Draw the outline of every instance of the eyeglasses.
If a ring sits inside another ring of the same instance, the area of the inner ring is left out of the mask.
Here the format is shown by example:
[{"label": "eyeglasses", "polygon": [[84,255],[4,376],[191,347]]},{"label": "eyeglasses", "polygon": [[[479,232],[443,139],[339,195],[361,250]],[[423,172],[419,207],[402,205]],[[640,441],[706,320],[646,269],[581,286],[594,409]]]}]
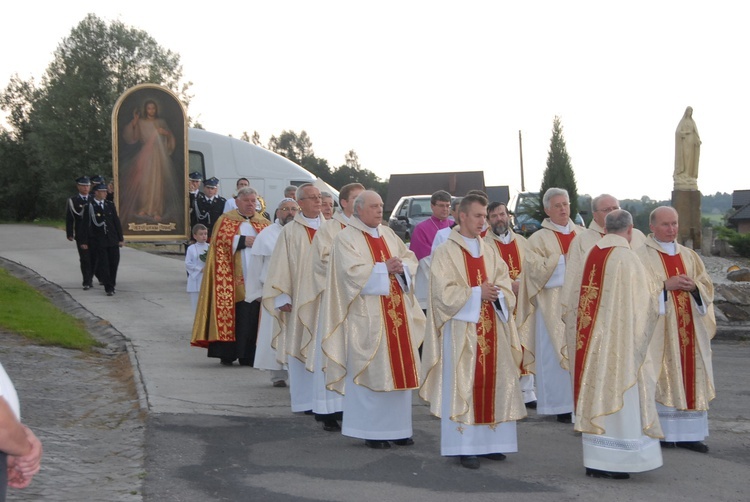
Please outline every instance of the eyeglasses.
[{"label": "eyeglasses", "polygon": [[300,208],[296,207],[283,207],[278,209],[281,211],[284,212],[298,212]]},{"label": "eyeglasses", "polygon": [[621,208],[618,206],[611,206],[613,207],[601,208],[600,208],[595,211],[606,213],[608,214],[609,213],[616,210],[618,210]]}]

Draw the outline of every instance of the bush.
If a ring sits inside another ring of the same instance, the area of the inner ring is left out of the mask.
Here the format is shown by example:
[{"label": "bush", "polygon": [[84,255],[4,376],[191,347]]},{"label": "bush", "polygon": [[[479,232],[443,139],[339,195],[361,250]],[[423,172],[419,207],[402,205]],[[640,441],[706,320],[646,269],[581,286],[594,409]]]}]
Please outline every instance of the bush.
[{"label": "bush", "polygon": [[740,234],[734,230],[724,227],[718,227],[718,238],[727,241],[739,255],[746,258],[750,258],[750,234]]}]

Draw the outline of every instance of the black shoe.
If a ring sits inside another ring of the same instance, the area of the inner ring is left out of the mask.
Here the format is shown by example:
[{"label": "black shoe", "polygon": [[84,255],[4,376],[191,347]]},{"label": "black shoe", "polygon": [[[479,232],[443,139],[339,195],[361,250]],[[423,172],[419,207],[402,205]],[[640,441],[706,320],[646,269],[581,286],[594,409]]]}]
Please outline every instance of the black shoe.
[{"label": "black shoe", "polygon": [[112,296],[114,295],[114,291],[107,291],[106,294],[108,296]]},{"label": "black shoe", "polygon": [[384,440],[365,440],[365,445],[370,448],[375,449],[386,449],[391,447],[391,446],[389,442]]},{"label": "black shoe", "polygon": [[225,359],[221,359],[220,364],[224,366],[232,366],[233,364],[233,360]]},{"label": "black shoe", "polygon": [[305,415],[314,415],[314,412],[311,410],[307,410],[303,412]]},{"label": "black shoe", "polygon": [[572,413],[566,413],[562,414],[558,414],[557,417],[557,421],[561,423],[570,424],[572,423]]},{"label": "black shoe", "polygon": [[328,419],[330,420],[325,420],[323,423],[323,430],[329,432],[334,432],[341,431],[341,427],[337,421],[336,420]]},{"label": "black shoe", "polygon": [[506,455],[505,455],[501,453],[492,453],[488,454],[480,455],[483,459],[484,458],[495,461],[501,461],[506,459]]},{"label": "black shoe", "polygon": [[525,403],[526,408],[531,409],[537,409],[537,401],[535,400],[533,401],[532,401]]},{"label": "black shoe", "polygon": [[253,365],[253,361],[249,359],[241,358],[239,360],[239,365],[242,366],[251,366]]},{"label": "black shoe", "polygon": [[460,464],[464,467],[470,469],[480,469],[480,462],[478,457],[474,455],[468,456],[463,456],[463,454],[460,458]]},{"label": "black shoe", "polygon": [[616,480],[629,479],[630,477],[629,473],[615,472],[605,471],[596,469],[586,468],[586,475],[592,477],[596,478],[611,479]]},{"label": "black shoe", "polygon": [[394,440],[393,443],[399,446],[410,446],[414,444],[414,440],[411,438],[403,438],[405,439]]},{"label": "black shoe", "polygon": [[273,382],[272,386],[276,388],[286,388],[287,386],[286,382],[283,380],[280,380]]},{"label": "black shoe", "polygon": [[91,285],[83,285],[83,290],[85,291],[90,289],[91,287]]},{"label": "black shoe", "polygon": [[670,449],[676,448],[676,444],[675,442],[667,441],[660,441],[661,448]]},{"label": "black shoe", "polygon": [[709,449],[707,445],[702,442],[698,441],[684,441],[680,442],[675,442],[676,447],[680,448],[689,449],[689,450],[701,453],[708,453]]}]

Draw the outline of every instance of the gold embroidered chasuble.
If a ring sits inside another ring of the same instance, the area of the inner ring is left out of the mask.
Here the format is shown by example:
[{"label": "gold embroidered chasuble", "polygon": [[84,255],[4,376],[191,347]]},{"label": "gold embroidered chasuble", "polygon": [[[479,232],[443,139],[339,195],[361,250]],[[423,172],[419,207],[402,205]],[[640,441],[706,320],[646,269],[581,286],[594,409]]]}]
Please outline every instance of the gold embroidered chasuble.
[{"label": "gold embroidered chasuble", "polygon": [[[302,214],[298,212],[293,221],[284,226],[275,246],[271,259],[266,280],[263,289],[263,306],[277,321],[274,325],[271,341],[272,348],[276,350],[276,361],[282,364],[287,363],[287,356],[295,357],[304,363],[309,339],[303,344],[302,326],[296,321],[297,294],[303,286],[312,279],[308,254],[316,229],[311,227]],[[275,299],[283,294],[289,295],[292,305],[292,313],[287,313],[275,308]]]},{"label": "gold embroidered chasuble", "polygon": [[[323,355],[327,358],[326,375],[327,388],[343,394],[346,374],[351,373],[355,383],[374,391],[387,391],[400,390],[394,376],[395,347],[389,345],[387,329],[389,312],[384,310],[382,295],[360,295],[372,274],[375,261],[366,236],[368,228],[357,218],[353,216],[348,227],[340,231],[333,241],[330,256],[330,268],[326,283],[322,330],[324,334],[322,345]],[[405,317],[400,319],[402,326],[407,323],[409,336],[408,342],[415,372],[419,376],[419,363],[418,348],[423,339],[425,318],[411,289],[401,295]],[[392,256],[398,256],[408,268],[412,286],[418,263],[415,256],[389,227],[379,225],[378,232]],[[419,381],[409,389],[419,387]],[[402,327],[398,335],[405,333]],[[391,295],[394,287],[391,280]]]},{"label": "gold embroidered chasuble", "polygon": [[[542,228],[529,237],[524,258],[522,279],[517,300],[516,323],[520,326],[519,333],[524,350],[524,369],[535,374],[535,329],[535,311],[540,307],[553,346],[562,367],[567,368],[564,325],[562,321],[561,295],[562,287],[544,289],[544,287],[551,277],[563,252],[561,245],[562,235],[547,217],[542,223]],[[577,234],[586,229],[576,225],[570,219],[569,224]]]},{"label": "gold embroidered chasuble", "polygon": [[[651,358],[656,366],[655,370],[657,375],[656,399],[659,403],[682,410],[708,410],[710,402],[715,396],[710,343],[716,332],[716,323],[713,307],[714,287],[701,259],[694,251],[676,243],[677,254],[686,274],[695,282],[707,313],[701,316],[696,302],[690,293],[676,294],[669,292],[665,306],[665,315],[659,317],[655,324],[650,348]],[[665,263],[670,263],[662,247],[650,235],[643,247],[636,251],[648,272],[661,286],[668,277]],[[669,276],[674,276],[676,271],[673,264],[669,269]]]},{"label": "gold embroidered chasuble", "polygon": [[[314,341],[317,334],[319,322],[319,315],[323,308],[324,294],[328,270],[331,247],[335,236],[348,225],[341,211],[336,211],[330,221],[326,221],[316,233],[309,250],[309,257],[305,259],[305,263],[311,263],[312,280],[302,282],[298,296],[297,321],[301,324],[302,334],[301,344],[306,360],[306,367],[308,371],[313,372],[315,368],[315,353],[316,347]],[[325,357],[322,363],[325,367]]]},{"label": "gold embroidered chasuble", "polygon": [[249,222],[258,233],[271,224],[268,220],[256,213],[252,218],[248,219],[241,215],[236,209],[222,215],[215,223],[211,246],[209,248],[192,332],[191,345],[206,348],[210,342],[228,342],[235,341],[235,304],[245,300],[245,286],[243,273],[241,251],[232,252],[234,237],[240,233],[240,225],[244,222]]},{"label": "gold embroidered chasuble", "polygon": [[[454,228],[445,244],[436,248],[432,261],[428,310],[428,324],[423,347],[423,366],[424,382],[419,395],[429,402],[431,412],[440,418],[443,399],[450,399],[451,420],[472,425],[480,423],[475,415],[475,410],[493,408],[494,414],[491,424],[517,420],[527,416],[519,384],[521,355],[521,347],[514,321],[510,319],[506,324],[496,319],[496,365],[492,390],[491,402],[478,407],[474,400],[483,393],[475,393],[476,373],[482,353],[487,346],[480,338],[477,329],[477,323],[469,323],[453,319],[471,298],[471,288],[475,282],[468,276],[466,254],[470,253],[462,236]],[[507,265],[489,245],[480,239],[481,256],[488,281],[500,287],[506,300],[510,312],[514,309],[515,297],[511,288]],[[443,331],[450,328],[452,343],[452,359],[454,366],[454,389],[442,389],[443,359]]]},{"label": "gold embroidered chasuble", "polygon": [[581,274],[575,278],[578,285],[575,339],[569,343],[576,349],[572,368],[576,418],[574,430],[591,434],[604,434],[603,417],[622,410],[624,393],[636,384],[639,388],[641,420],[644,434],[653,437],[662,437],[654,400],[655,388],[655,377],[648,353],[652,325],[658,315],[658,308],[653,294],[658,287],[648,277],[638,257],[630,248],[626,239],[618,235],[606,235],[588,252]]}]

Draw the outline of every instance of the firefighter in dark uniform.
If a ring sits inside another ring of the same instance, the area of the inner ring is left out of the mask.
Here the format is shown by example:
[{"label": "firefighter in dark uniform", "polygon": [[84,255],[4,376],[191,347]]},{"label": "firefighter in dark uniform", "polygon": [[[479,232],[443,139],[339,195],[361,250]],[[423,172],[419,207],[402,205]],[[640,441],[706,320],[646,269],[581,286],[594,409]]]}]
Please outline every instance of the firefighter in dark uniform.
[{"label": "firefighter in dark uniform", "polygon": [[66,233],[68,241],[75,241],[79,256],[80,266],[83,279],[83,289],[87,290],[92,287],[93,269],[89,250],[82,247],[84,237],[82,228],[85,221],[89,203],[92,197],[89,193],[91,185],[88,177],[84,176],[76,179],[78,194],[68,199],[66,209]]},{"label": "firefighter in dark uniform", "polygon": [[213,226],[216,221],[223,213],[226,199],[218,195],[219,179],[214,177],[204,181],[204,189],[202,193],[198,193],[194,201],[191,222],[191,227],[198,223],[205,225],[208,230],[209,239],[210,238]]},{"label": "firefighter in dark uniform", "polygon": [[115,295],[116,278],[120,259],[120,249],[124,242],[122,227],[113,202],[106,200],[107,192],[107,186],[103,183],[95,186],[95,196],[88,205],[85,214],[85,223],[83,227],[84,244],[91,254],[93,266],[105,288],[107,296]]}]

